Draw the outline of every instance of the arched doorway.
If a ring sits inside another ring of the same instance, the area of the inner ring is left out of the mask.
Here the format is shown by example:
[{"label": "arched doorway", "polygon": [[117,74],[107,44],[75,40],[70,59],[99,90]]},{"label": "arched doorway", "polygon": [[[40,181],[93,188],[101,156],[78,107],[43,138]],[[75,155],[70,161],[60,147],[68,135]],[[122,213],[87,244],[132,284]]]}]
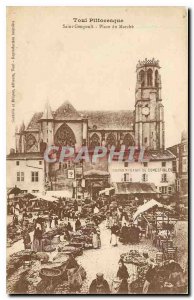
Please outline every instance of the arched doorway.
[{"label": "arched doorway", "polygon": [[57,131],[54,138],[55,145],[60,146],[67,146],[74,147],[76,143],[75,135],[74,134],[71,128],[70,128],[65,122]]},{"label": "arched doorway", "polygon": [[123,141],[123,145],[127,146],[125,147],[134,146],[134,140],[132,136],[130,136],[132,135],[128,133],[126,134],[125,135]]},{"label": "arched doorway", "polygon": [[95,133],[90,137],[90,147],[92,147],[92,148],[96,146],[100,146],[100,140],[99,136]]},{"label": "arched doorway", "polygon": [[116,139],[114,134],[113,133],[109,133],[111,134],[108,134],[106,141],[106,146],[109,148],[114,145],[115,147],[116,145]]}]

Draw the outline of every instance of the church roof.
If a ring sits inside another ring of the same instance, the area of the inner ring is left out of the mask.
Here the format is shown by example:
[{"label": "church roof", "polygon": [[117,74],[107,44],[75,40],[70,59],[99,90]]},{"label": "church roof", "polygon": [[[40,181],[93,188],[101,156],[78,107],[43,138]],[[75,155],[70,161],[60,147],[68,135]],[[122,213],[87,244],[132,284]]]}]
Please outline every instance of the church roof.
[{"label": "church roof", "polygon": [[27,130],[31,130],[30,129],[34,130],[38,129],[39,131],[40,127],[40,124],[38,122],[41,118],[43,114],[42,112],[37,112],[36,114],[35,112],[31,119],[27,127]]},{"label": "church roof", "polygon": [[82,118],[82,116],[80,114],[73,106],[69,101],[65,101],[55,112],[55,119],[58,120],[81,120]]},{"label": "church roof", "polygon": [[117,111],[81,111],[82,114],[86,117],[88,117],[88,124],[90,129],[111,130],[133,130],[134,117],[134,113],[133,111],[125,110],[119,110]]},{"label": "church roof", "polygon": [[39,121],[47,119],[62,120],[66,121],[71,120],[81,120],[87,117],[88,119],[88,124],[90,129],[109,130],[133,130],[134,116],[134,112],[129,110],[107,111],[86,111],[88,110],[81,111],[77,111],[69,101],[66,101],[54,112],[51,111],[50,107],[46,107],[44,112],[39,112],[34,114],[28,125],[26,129],[29,130],[39,130],[40,126]]}]

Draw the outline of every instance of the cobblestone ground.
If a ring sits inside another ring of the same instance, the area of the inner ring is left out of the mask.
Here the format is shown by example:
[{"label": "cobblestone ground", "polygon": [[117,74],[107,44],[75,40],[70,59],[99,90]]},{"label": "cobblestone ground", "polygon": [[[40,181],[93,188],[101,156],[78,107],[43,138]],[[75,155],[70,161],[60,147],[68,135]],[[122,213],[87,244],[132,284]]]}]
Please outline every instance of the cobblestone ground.
[{"label": "cobblestone ground", "polygon": [[113,280],[116,276],[118,269],[118,263],[121,254],[127,252],[131,250],[137,250],[141,253],[148,252],[150,257],[154,258],[156,253],[158,250],[152,244],[148,239],[142,238],[139,244],[135,245],[124,245],[119,242],[117,247],[111,246],[110,241],[111,233],[110,235],[110,230],[105,227],[105,221],[100,225],[101,235],[101,242],[102,244],[100,249],[93,249],[84,251],[83,255],[77,258],[78,263],[79,263],[83,266],[87,273],[87,277],[82,287],[81,293],[87,293],[90,284],[92,280],[96,277],[96,273],[100,272],[104,274],[104,278],[108,281],[109,285],[111,286]]}]

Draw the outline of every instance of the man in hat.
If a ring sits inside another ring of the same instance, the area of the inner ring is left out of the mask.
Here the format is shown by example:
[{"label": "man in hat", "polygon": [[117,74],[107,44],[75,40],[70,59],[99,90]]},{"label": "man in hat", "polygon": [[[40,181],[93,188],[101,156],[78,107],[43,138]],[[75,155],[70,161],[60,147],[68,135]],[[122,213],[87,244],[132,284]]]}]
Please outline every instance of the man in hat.
[{"label": "man in hat", "polygon": [[89,293],[92,294],[110,294],[110,289],[108,283],[104,278],[102,273],[97,273],[96,275],[96,279],[93,280],[89,288]]}]

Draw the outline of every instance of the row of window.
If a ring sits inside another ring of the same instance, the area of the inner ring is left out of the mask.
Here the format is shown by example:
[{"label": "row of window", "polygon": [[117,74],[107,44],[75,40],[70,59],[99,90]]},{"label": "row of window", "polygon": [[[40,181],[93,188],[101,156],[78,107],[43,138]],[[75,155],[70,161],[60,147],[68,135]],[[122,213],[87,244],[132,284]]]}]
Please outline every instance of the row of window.
[{"label": "row of window", "polygon": [[[166,162],[164,161],[162,161],[161,164],[162,167],[166,167]],[[129,162],[124,162],[124,167],[128,167],[129,166]],[[148,167],[148,162],[143,162],[143,166],[146,167]]]},{"label": "row of window", "polygon": [[[124,173],[123,180],[123,181],[127,182],[132,181],[132,178],[129,177],[129,173]],[[168,182],[167,179],[167,175],[168,174],[164,173],[162,174],[161,175],[161,182]],[[148,174],[142,174],[142,182],[148,182]]]},{"label": "row of window", "polygon": [[160,193],[165,194],[172,194],[172,187],[170,186],[163,186],[159,187],[159,189]]},{"label": "row of window", "polygon": [[[32,171],[31,174],[31,181],[34,182],[38,182],[39,180],[39,172],[35,171],[36,172]],[[24,182],[25,179],[24,172],[17,172],[17,182]]]}]

